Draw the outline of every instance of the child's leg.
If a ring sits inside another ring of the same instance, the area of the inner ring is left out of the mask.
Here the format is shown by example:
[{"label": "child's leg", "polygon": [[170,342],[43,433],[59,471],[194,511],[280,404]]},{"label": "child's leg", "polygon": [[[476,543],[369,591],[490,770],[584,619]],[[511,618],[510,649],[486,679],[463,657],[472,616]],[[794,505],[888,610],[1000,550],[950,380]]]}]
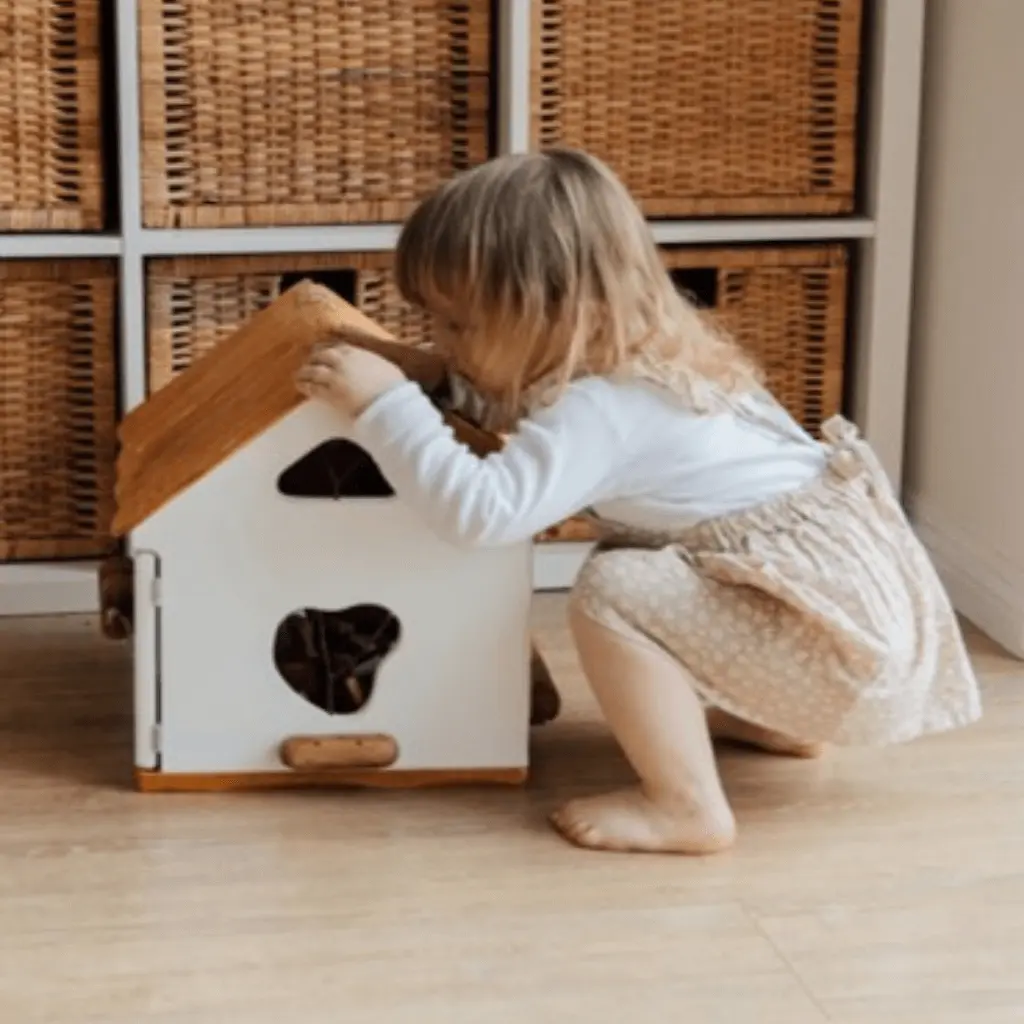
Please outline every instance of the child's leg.
[{"label": "child's leg", "polygon": [[706,712],[709,731],[713,738],[724,740],[783,756],[802,758],[817,758],[823,753],[823,744],[803,742],[737,717],[717,707],[710,707]]},{"label": "child's leg", "polygon": [[719,779],[704,709],[683,665],[642,637],[631,638],[600,624],[574,605],[570,616],[581,662],[606,719],[641,781],[637,788],[605,795],[571,801],[555,814],[552,821],[565,836],[579,845],[601,849],[706,854],[730,847],[735,839],[735,821]]}]

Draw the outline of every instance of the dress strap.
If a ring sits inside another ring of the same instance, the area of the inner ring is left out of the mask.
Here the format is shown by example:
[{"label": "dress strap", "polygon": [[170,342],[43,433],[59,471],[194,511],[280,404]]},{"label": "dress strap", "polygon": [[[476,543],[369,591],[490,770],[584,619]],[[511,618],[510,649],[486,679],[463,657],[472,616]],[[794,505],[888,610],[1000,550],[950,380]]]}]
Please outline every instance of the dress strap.
[{"label": "dress strap", "polygon": [[892,502],[898,504],[887,473],[871,446],[863,439],[857,426],[840,415],[834,415],[822,426],[822,434],[829,451],[829,469],[843,480],[851,480],[864,476],[877,496],[887,498]]},{"label": "dress strap", "polygon": [[862,437],[856,425],[840,415],[834,415],[825,422],[821,429],[822,442],[817,442],[804,431],[773,396],[766,392],[744,396],[733,405],[736,415],[774,432],[779,436],[805,444],[809,443],[820,444],[827,452],[829,469],[841,479],[852,480],[864,475],[877,495],[892,496],[892,489],[886,472],[872,448]]}]

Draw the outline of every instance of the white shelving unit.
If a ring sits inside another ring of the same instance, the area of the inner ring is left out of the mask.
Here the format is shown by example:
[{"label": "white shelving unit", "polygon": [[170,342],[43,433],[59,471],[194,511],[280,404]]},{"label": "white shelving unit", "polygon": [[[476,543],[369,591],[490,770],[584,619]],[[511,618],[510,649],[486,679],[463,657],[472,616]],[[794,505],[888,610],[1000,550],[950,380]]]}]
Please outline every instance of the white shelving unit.
[{"label": "white shelving unit", "polygon": [[[852,414],[898,487],[902,473],[925,0],[874,0],[873,38],[868,41],[862,145],[862,208],[857,216],[842,218],[689,220],[651,222],[658,242],[732,244],[801,241],[850,241],[856,250],[853,302],[854,345],[848,373],[852,382]],[[121,233],[93,235],[0,235],[0,258],[116,257],[120,260],[122,402],[129,410],[145,397],[144,261],[151,256],[388,250],[396,244],[398,224],[232,229],[148,230],[141,223],[137,0],[116,0]],[[498,74],[499,147],[506,152],[523,151],[529,141],[531,0],[502,0],[499,12],[500,48]],[[29,564],[0,564],[0,614],[89,611],[97,606],[94,567],[87,563]],[[554,543],[537,547],[535,580],[539,590],[569,586],[587,550],[586,544]]]}]

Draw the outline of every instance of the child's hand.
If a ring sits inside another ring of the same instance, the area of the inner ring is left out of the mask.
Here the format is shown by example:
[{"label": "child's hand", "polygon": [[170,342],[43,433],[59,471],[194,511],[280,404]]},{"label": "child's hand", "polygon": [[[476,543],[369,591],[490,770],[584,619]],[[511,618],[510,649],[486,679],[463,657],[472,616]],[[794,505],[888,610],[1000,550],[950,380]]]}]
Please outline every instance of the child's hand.
[{"label": "child's hand", "polygon": [[391,362],[365,349],[345,344],[338,345],[314,351],[295,379],[298,387],[306,397],[328,402],[354,420],[381,395],[406,379],[402,371]]}]

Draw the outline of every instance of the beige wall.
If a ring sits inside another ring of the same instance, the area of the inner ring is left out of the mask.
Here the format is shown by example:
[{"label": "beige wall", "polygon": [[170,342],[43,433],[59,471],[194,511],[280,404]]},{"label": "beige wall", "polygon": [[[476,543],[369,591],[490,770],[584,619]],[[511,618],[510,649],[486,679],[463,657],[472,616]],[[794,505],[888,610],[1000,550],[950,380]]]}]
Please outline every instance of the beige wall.
[{"label": "beige wall", "polygon": [[1024,0],[929,0],[914,329],[910,374],[909,439],[907,457],[907,500],[960,610],[1017,654],[1024,654]]}]

